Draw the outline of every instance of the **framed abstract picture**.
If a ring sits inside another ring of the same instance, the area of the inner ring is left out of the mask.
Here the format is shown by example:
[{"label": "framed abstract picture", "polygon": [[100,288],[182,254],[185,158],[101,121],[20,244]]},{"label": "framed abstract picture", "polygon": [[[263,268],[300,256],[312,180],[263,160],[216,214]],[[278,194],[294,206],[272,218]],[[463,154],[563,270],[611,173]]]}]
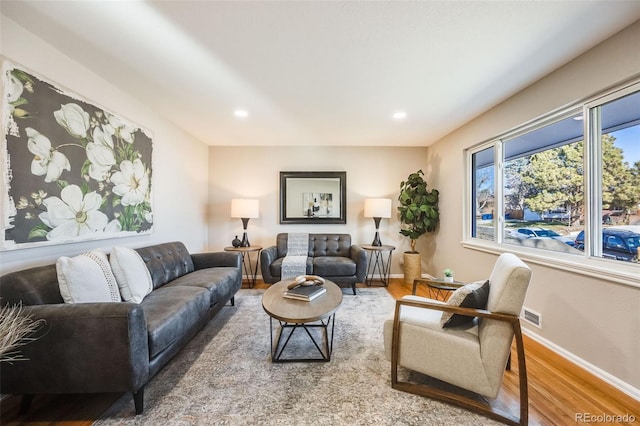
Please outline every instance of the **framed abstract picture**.
[{"label": "framed abstract picture", "polygon": [[280,171],[280,223],[299,224],[346,224],[346,172],[322,171]]},{"label": "framed abstract picture", "polygon": [[98,239],[119,237],[150,233],[153,225],[151,190],[152,174],[152,139],[149,133],[125,118],[98,106],[6,60],[2,64],[2,87],[0,160],[3,164],[0,179],[2,250],[8,250]]}]

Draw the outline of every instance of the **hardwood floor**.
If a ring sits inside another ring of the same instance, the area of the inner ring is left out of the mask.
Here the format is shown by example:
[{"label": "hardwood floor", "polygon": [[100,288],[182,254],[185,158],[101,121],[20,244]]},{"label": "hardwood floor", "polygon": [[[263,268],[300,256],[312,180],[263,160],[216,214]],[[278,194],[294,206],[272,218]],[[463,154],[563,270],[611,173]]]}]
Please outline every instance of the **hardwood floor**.
[{"label": "hardwood floor", "polygon": [[[617,415],[635,418],[635,422],[614,421],[618,419],[603,419],[609,421],[598,421],[599,424],[640,424],[640,403],[590,374],[526,336],[524,340],[528,374],[529,392],[529,425],[567,425],[581,423],[575,416],[585,413],[591,416]],[[95,394],[93,395],[50,395],[36,396],[28,413],[23,415],[19,414],[20,398],[11,396],[0,401],[0,425],[51,425],[80,426],[91,425],[121,394]],[[498,399],[515,412],[518,402],[517,364],[514,351],[511,371],[506,372],[502,390]],[[411,293],[411,286],[398,279],[391,279],[387,290],[396,299]],[[428,296],[426,288],[420,286],[416,294]],[[259,282],[255,288],[266,288],[269,286]]]}]

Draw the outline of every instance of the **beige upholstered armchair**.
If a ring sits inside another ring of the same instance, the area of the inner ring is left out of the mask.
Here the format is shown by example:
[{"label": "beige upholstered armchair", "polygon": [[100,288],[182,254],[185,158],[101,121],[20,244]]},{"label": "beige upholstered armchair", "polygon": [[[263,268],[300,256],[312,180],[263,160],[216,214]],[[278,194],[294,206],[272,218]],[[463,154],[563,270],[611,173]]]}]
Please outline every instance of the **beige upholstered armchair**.
[{"label": "beige upholstered armchair", "polygon": [[[531,269],[512,253],[506,253],[499,256],[489,277],[488,290],[486,309],[477,309],[452,306],[451,300],[447,303],[416,296],[407,296],[396,302],[394,318],[386,321],[384,325],[384,336],[386,356],[391,362],[391,374],[392,388],[438,399],[478,411],[492,418],[511,424],[528,424],[528,401],[525,359],[519,318],[531,275]],[[489,400],[487,404],[461,392],[449,391],[430,385],[398,381],[398,365],[494,400],[500,391],[505,369],[510,361],[511,347],[515,335],[520,389],[520,418],[496,410]],[[444,328],[441,321],[444,312],[462,315],[459,319],[477,318],[466,324]],[[480,283],[473,288],[481,288]]]}]

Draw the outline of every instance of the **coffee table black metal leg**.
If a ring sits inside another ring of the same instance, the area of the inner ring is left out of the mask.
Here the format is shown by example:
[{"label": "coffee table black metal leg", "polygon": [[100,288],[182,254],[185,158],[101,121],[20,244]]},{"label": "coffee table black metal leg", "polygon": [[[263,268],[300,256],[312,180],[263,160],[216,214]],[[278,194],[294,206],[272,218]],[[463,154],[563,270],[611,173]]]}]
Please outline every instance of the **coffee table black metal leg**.
[{"label": "coffee table black metal leg", "polygon": [[[274,345],[273,326],[273,318],[270,318],[270,328],[271,352],[272,362],[276,363],[291,362],[328,362],[331,358],[333,346],[333,338],[335,327],[335,313],[328,318],[326,323],[321,320],[319,324],[293,323],[289,323],[278,321],[280,327]],[[283,359],[282,355],[292,336],[297,328],[303,328],[320,354],[322,358],[289,358]],[[320,346],[309,330],[312,328],[322,328],[323,335],[324,351]],[[283,334],[285,328],[291,329],[284,342],[282,342]],[[329,324],[332,327],[329,329]]]}]

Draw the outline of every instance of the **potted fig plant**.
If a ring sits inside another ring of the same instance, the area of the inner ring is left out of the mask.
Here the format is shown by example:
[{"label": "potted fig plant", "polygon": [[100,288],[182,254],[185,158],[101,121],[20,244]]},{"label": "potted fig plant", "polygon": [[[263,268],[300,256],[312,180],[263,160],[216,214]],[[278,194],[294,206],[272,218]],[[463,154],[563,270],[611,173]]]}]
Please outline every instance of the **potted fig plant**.
[{"label": "potted fig plant", "polygon": [[439,221],[439,212],[438,208],[439,196],[439,191],[435,189],[428,190],[427,182],[423,179],[424,172],[420,170],[409,175],[406,181],[402,181],[400,185],[399,204],[398,209],[401,226],[400,234],[410,238],[411,250],[404,253],[404,271],[405,283],[412,284],[414,279],[421,277],[421,258],[420,253],[416,251],[416,240],[425,233],[435,231]]}]

